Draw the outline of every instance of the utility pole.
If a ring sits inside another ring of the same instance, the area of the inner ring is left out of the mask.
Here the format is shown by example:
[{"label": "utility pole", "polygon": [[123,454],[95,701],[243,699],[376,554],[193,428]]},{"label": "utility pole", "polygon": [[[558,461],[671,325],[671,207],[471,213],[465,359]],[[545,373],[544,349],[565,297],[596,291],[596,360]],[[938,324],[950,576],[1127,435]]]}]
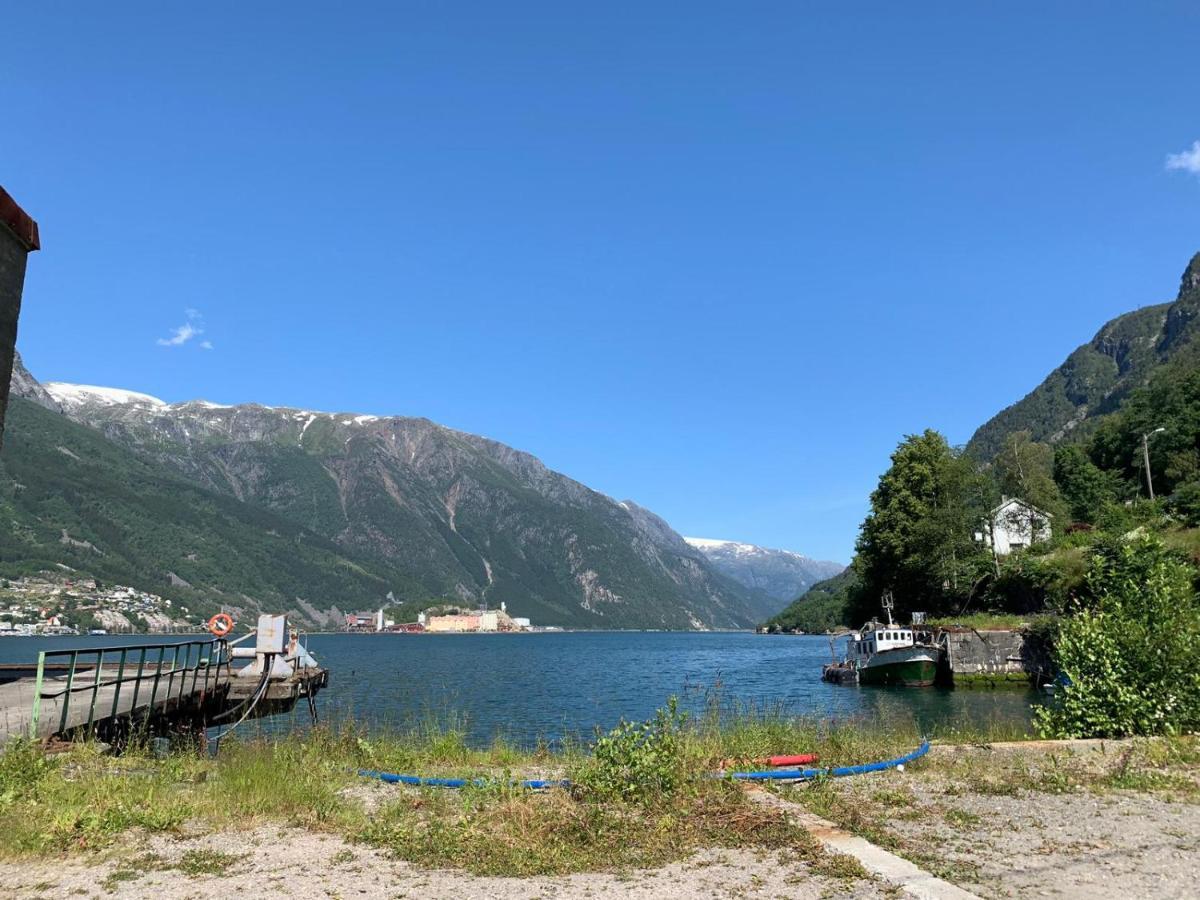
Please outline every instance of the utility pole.
[{"label": "utility pole", "polygon": [[1148,447],[1149,438],[1157,433],[1164,432],[1166,428],[1160,427],[1148,433],[1142,433],[1142,440],[1143,460],[1149,499],[1153,501],[1155,497],[1153,486],[1149,452]]}]

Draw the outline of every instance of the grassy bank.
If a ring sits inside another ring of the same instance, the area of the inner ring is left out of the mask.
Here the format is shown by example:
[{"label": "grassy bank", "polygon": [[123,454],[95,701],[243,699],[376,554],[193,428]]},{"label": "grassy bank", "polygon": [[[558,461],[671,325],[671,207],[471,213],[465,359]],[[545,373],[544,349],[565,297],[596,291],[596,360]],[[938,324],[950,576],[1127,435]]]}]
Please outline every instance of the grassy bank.
[{"label": "grassy bank", "polygon": [[[701,847],[749,847],[795,854],[816,869],[844,870],[845,861],[828,859],[805,831],[792,825],[780,812],[749,803],[737,783],[708,777],[726,759],[753,765],[763,756],[788,752],[816,752],[830,765],[869,761],[905,753],[920,741],[914,727],[901,724],[889,728],[834,725],[754,711],[687,721],[669,706],[652,721],[623,726],[586,747],[521,749],[500,740],[485,748],[468,747],[463,729],[430,723],[403,733],[369,734],[349,729],[315,731],[298,737],[225,742],[218,757],[185,749],[160,758],[141,748],[113,757],[86,743],[52,755],[30,745],[12,747],[0,757],[0,858],[105,851],[146,833],[186,835],[244,830],[274,824],[340,835],[424,865],[463,868],[479,874],[532,875],[652,866],[684,857]],[[357,768],[488,780],[489,784],[460,790],[402,788],[356,776]],[[508,785],[512,779],[566,777],[574,787],[537,794]],[[1012,737],[998,731],[975,739]]]}]

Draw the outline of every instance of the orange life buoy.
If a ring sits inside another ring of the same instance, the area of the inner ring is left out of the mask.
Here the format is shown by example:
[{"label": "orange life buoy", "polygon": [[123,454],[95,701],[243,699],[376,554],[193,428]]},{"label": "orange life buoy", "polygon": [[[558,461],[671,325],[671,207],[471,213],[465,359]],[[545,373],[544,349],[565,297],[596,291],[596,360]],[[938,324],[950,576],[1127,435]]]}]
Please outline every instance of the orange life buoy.
[{"label": "orange life buoy", "polygon": [[211,617],[208,623],[208,627],[211,633],[217,637],[223,637],[229,634],[234,628],[234,621],[228,614],[222,613],[218,613]]}]

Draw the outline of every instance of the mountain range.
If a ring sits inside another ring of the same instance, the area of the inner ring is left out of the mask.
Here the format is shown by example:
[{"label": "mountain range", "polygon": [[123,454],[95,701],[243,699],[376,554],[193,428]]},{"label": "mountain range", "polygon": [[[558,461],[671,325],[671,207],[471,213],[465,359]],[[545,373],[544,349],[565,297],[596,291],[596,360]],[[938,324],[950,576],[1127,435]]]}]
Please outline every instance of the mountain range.
[{"label": "mountain range", "polygon": [[794,551],[766,548],[741,542],[691,537],[684,537],[686,542],[701,552],[718,571],[752,590],[760,591],[773,600],[788,603],[816,583],[838,575],[846,568],[840,563],[812,559]]},{"label": "mountain range", "polygon": [[440,426],[426,419],[197,402],[169,404],[147,394],[111,388],[37,382],[18,360],[14,371],[11,442],[0,459],[0,503],[14,524],[0,539],[4,575],[62,564],[176,598],[196,609],[286,609],[313,627],[333,625],[347,608],[427,602],[499,605],[542,624],[607,628],[743,628],[778,610],[786,599],[728,574],[651,512],[630,501],[618,502],[548,468],[533,456],[492,440]]}]

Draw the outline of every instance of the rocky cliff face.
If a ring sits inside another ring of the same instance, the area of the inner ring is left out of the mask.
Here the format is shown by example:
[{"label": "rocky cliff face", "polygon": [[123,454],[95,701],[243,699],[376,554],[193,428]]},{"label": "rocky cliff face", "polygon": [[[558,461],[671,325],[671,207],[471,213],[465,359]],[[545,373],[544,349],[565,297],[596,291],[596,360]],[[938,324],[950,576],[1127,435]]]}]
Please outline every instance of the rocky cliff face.
[{"label": "rocky cliff face", "polygon": [[1194,364],[1200,356],[1200,342],[1197,337],[1200,308],[1200,254],[1195,254],[1184,273],[1175,302],[1145,307],[1118,317],[1105,324],[1090,342],[1079,347],[1044,382],[1019,402],[1002,411],[978,429],[967,446],[968,451],[985,460],[995,457],[1008,433],[1029,430],[1034,440],[1052,443],[1087,434],[1106,415],[1116,410],[1133,389],[1143,386],[1161,366]]},{"label": "rocky cliff face", "polygon": [[60,405],[26,369],[19,353],[15,353],[10,388],[12,395],[30,400],[47,409],[57,412],[64,412]]},{"label": "rocky cliff face", "polygon": [[765,548],[740,542],[689,537],[686,541],[701,552],[717,570],[748,588],[759,592],[767,598],[761,605],[763,618],[775,615],[789,603],[806,592],[811,586],[841,573],[846,567],[836,562],[816,560],[791,551]]},{"label": "rocky cliff face", "polygon": [[55,404],[71,419],[99,430],[110,441],[205,488],[278,513],[352,553],[404,575],[395,592],[396,599],[451,597],[468,603],[508,604],[511,611],[543,623],[596,627],[704,628],[749,626],[761,617],[752,591],[716,572],[701,552],[689,545],[659,518],[629,502],[621,504],[545,466],[533,456],[488,439],[448,429],[424,419],[320,412],[248,404],[226,406],[200,401],[172,404],[136,392],[51,383],[43,391],[31,377],[18,390],[43,405]]}]

